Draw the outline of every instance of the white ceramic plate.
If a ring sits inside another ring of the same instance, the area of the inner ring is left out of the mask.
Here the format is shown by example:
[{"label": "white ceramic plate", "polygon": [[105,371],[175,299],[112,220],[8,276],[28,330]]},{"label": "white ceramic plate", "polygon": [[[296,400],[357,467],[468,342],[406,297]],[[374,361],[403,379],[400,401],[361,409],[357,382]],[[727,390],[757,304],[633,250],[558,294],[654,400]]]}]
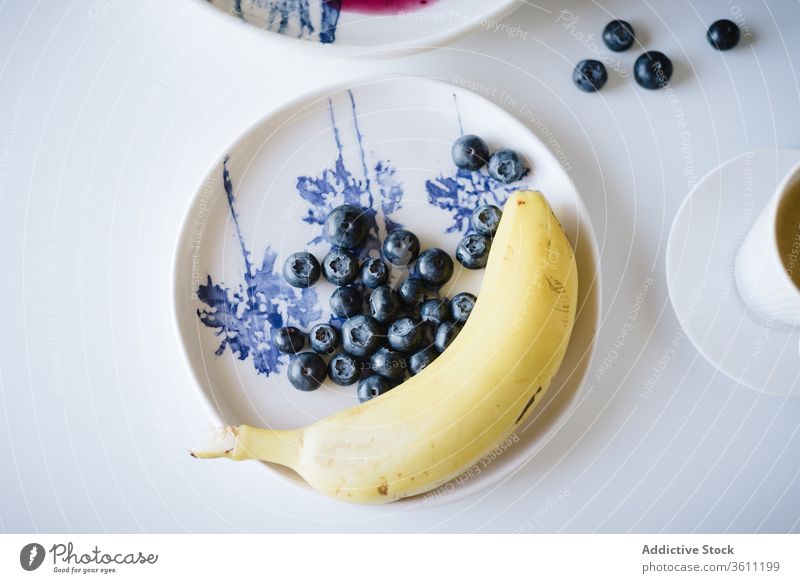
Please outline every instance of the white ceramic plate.
[{"label": "white ceramic plate", "polygon": [[[250,130],[227,149],[201,186],[187,216],[176,254],[174,300],[178,326],[191,369],[219,424],[248,424],[282,428],[302,427],[341,409],[357,405],[355,386],[344,389],[328,383],[313,393],[295,391],[284,376],[288,357],[276,353],[269,341],[269,330],[288,323],[307,329],[312,322],[330,318],[328,299],[334,286],[322,280],[302,294],[286,285],[279,273],[286,256],[306,248],[322,259],[330,246],[320,239],[322,222],[332,207],[348,202],[374,209],[382,240],[387,222],[401,224],[418,234],[423,248],[437,246],[453,252],[467,226],[467,217],[479,202],[503,203],[510,190],[533,187],[544,191],[575,248],[580,277],[579,314],[565,361],[542,407],[518,433],[480,464],[468,479],[458,480],[429,495],[395,503],[411,505],[430,504],[456,499],[507,477],[543,445],[576,400],[592,352],[598,316],[598,254],[590,220],[571,180],[552,153],[520,122],[481,96],[444,83],[417,77],[379,77],[305,97],[256,122]],[[482,135],[492,147],[513,147],[527,158],[533,171],[509,188],[494,181],[485,172],[458,173],[450,157],[451,144],[462,132]],[[458,269],[444,294],[479,290],[483,272]],[[296,474],[277,466],[268,466],[301,484]],[[395,284],[407,275],[398,269],[392,276]],[[213,321],[202,314],[213,312]]]},{"label": "white ceramic plate", "polygon": [[[523,3],[519,0],[264,0],[207,0],[213,6],[243,21],[265,30],[281,34],[289,38],[299,38],[318,43],[358,47],[367,51],[376,49],[385,54],[439,47],[478,26],[499,27],[501,19]],[[513,30],[505,29],[505,34],[513,34]],[[383,7],[376,11],[375,6]]]},{"label": "white ceramic plate", "polygon": [[780,396],[800,397],[800,371],[798,349],[800,330],[788,328],[766,321],[748,308],[737,288],[734,275],[734,262],[742,242],[780,182],[800,158],[800,150],[764,150],[743,154],[714,169],[695,186],[679,209],[672,227],[667,250],[666,267],[670,298],[680,323],[697,349],[709,362],[738,383],[763,392]]}]

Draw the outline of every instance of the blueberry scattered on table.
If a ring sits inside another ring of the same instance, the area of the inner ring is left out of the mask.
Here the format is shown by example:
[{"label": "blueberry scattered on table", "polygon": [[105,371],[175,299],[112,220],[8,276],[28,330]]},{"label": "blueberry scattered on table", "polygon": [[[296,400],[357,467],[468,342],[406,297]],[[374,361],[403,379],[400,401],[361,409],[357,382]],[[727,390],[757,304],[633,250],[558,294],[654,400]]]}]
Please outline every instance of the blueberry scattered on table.
[{"label": "blueberry scattered on table", "polygon": [[435,337],[435,348],[441,353],[445,351],[446,349],[458,335],[462,328],[461,324],[454,322],[444,322],[437,329]]},{"label": "blueberry scattered on table", "polygon": [[372,375],[360,381],[357,392],[359,402],[363,403],[381,395],[387,392],[393,388],[393,385],[391,381],[378,375]]},{"label": "blueberry scattered on table", "polygon": [[320,264],[314,255],[304,251],[290,255],[284,263],[283,272],[284,277],[289,285],[299,288],[306,288],[311,286],[319,279],[321,272]]},{"label": "blueberry scattered on table", "polygon": [[349,354],[343,353],[339,353],[331,358],[328,368],[328,374],[332,382],[340,386],[349,386],[355,383],[361,375],[361,364],[359,360]]},{"label": "blueberry scattered on table", "polygon": [[739,42],[741,35],[740,30],[736,23],[726,19],[721,19],[712,23],[707,32],[707,39],[711,46],[718,50],[723,51],[729,50],[735,47]]},{"label": "blueberry scattered on table", "polygon": [[439,356],[439,351],[433,346],[429,346],[415,353],[409,357],[408,362],[409,371],[412,376],[419,373]]},{"label": "blueberry scattered on table", "polygon": [[416,274],[426,283],[432,286],[437,287],[441,286],[448,282],[452,276],[454,269],[453,261],[449,255],[441,249],[437,248],[432,248],[424,251],[419,255],[416,265]]},{"label": "blueberry scattered on table", "polygon": [[353,249],[359,246],[367,236],[369,229],[369,224],[364,210],[352,205],[341,205],[330,212],[324,224],[324,233],[326,237],[334,246],[346,249]]},{"label": "blueberry scattered on table", "polygon": [[359,268],[358,261],[353,254],[343,249],[333,249],[324,259],[322,265],[322,273],[327,280],[337,286],[345,286],[355,281],[359,274]]},{"label": "blueberry scattered on table", "polygon": [[603,32],[603,41],[607,48],[615,52],[619,52],[627,50],[634,44],[635,36],[634,29],[628,22],[621,20],[613,20],[606,25]]},{"label": "blueberry scattered on table", "polygon": [[411,232],[404,229],[397,229],[388,234],[383,243],[383,253],[385,258],[391,263],[398,266],[405,266],[417,259],[420,249],[420,242],[416,235]]},{"label": "blueberry scattered on table", "polygon": [[382,259],[378,258],[372,258],[365,261],[361,268],[361,281],[366,287],[375,288],[387,283],[390,275],[390,269]]},{"label": "blueberry scattered on table", "polygon": [[585,92],[595,92],[600,90],[606,83],[608,79],[608,75],[604,64],[597,60],[587,59],[579,62],[573,70],[572,79],[575,85],[581,90]]},{"label": "blueberry scattered on table", "polygon": [[510,149],[499,149],[490,157],[488,166],[490,176],[496,180],[503,183],[511,183],[520,179],[523,175],[525,171],[525,165],[518,153]]},{"label": "blueberry scattered on table", "polygon": [[486,164],[489,158],[489,149],[485,141],[476,135],[467,134],[456,140],[452,147],[452,157],[456,166],[463,169],[474,171],[478,170]]},{"label": "blueberry scattered on table", "polygon": [[469,269],[483,269],[486,265],[488,260],[490,247],[490,241],[482,235],[475,233],[466,236],[461,240],[456,250],[456,258],[463,266]]},{"label": "blueberry scattered on table", "polygon": [[340,342],[340,336],[338,330],[328,323],[321,323],[312,327],[309,333],[309,345],[314,352],[327,355],[333,354],[339,346]]},{"label": "blueberry scattered on table", "polygon": [[422,342],[422,336],[423,330],[419,323],[408,317],[402,317],[391,323],[387,332],[387,338],[389,346],[395,350],[403,352],[410,352],[416,350]]},{"label": "blueberry scattered on table", "polygon": [[465,323],[469,317],[475,305],[477,298],[473,294],[466,292],[462,292],[453,297],[450,303],[451,316],[454,322],[461,324]]},{"label": "blueberry scattered on table", "polygon": [[299,352],[304,348],[305,342],[305,335],[302,331],[295,327],[283,327],[278,329],[273,339],[274,345],[278,351],[287,354],[293,354]]},{"label": "blueberry scattered on table", "polygon": [[370,358],[370,367],[373,372],[385,378],[396,381],[402,380],[406,376],[407,364],[405,358],[402,353],[385,348],[380,348],[372,354]]},{"label": "blueberry scattered on table", "polygon": [[423,322],[430,322],[438,327],[442,323],[448,320],[450,316],[450,312],[449,301],[445,298],[443,299],[431,299],[424,302],[420,309],[420,317]]},{"label": "blueberry scattered on table", "polygon": [[399,296],[401,301],[405,306],[413,308],[420,306],[427,298],[428,291],[424,282],[418,278],[410,277],[403,282],[398,291]]},{"label": "blueberry scattered on table", "polygon": [[673,71],[673,66],[671,60],[665,55],[658,51],[649,51],[639,56],[634,63],[634,78],[639,85],[647,89],[657,89],[667,84],[671,78]]},{"label": "blueberry scattered on table", "polygon": [[496,233],[502,214],[501,209],[493,205],[481,205],[473,211],[471,218],[471,226],[477,233],[489,237],[493,237]]},{"label": "blueberry scattered on table", "polygon": [[363,301],[361,295],[358,290],[352,287],[347,286],[343,287],[338,287],[332,294],[330,298],[330,304],[332,311],[337,317],[348,318],[361,314],[363,310]]},{"label": "blueberry scattered on table", "polygon": [[400,301],[397,292],[392,289],[387,285],[383,285],[373,290],[369,298],[370,315],[379,323],[387,323],[394,319],[398,312],[400,307]]},{"label": "blueberry scattered on table", "polygon": [[380,323],[372,317],[367,315],[359,315],[345,321],[342,326],[341,333],[342,346],[345,352],[356,357],[365,357],[373,353],[380,345],[383,339],[384,330]]},{"label": "blueberry scattered on table", "polygon": [[318,354],[311,352],[304,352],[298,354],[291,359],[288,368],[288,377],[291,384],[297,389],[303,391],[312,391],[317,389],[324,381],[327,375],[327,368],[324,361]]}]

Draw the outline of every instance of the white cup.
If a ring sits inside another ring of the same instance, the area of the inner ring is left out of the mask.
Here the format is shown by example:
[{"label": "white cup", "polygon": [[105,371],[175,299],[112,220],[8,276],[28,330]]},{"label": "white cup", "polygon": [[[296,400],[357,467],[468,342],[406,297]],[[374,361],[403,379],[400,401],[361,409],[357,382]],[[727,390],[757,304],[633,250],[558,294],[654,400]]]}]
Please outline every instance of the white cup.
[{"label": "white cup", "polygon": [[788,327],[800,327],[800,290],[788,273],[780,255],[777,238],[777,220],[781,204],[794,186],[796,195],[800,179],[800,164],[796,164],[782,181],[751,229],[741,247],[736,260],[735,269],[736,282],[740,293],[747,306],[769,324],[773,323]]}]

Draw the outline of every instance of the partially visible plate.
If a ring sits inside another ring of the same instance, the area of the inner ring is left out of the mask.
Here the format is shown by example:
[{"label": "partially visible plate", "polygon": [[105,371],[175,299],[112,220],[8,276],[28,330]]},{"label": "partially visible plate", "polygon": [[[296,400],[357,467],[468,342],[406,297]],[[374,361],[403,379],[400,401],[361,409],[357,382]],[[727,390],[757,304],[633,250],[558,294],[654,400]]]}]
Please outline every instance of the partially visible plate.
[{"label": "partially visible plate", "polygon": [[[292,38],[306,39],[314,42],[381,50],[382,56],[440,46],[478,26],[501,26],[498,21],[523,3],[518,0],[205,0],[213,6],[243,21],[262,29]],[[514,34],[512,29],[503,30],[507,34]]]},{"label": "partially visible plate", "polygon": [[[228,148],[201,185],[186,218],[176,252],[174,300],[177,323],[189,365],[219,424],[246,424],[283,428],[302,427],[341,409],[357,405],[355,387],[343,388],[328,383],[313,393],[295,391],[284,376],[288,358],[274,350],[269,340],[270,330],[289,324],[306,329],[314,322],[330,318],[328,299],[334,287],[323,280],[302,293],[285,284],[280,273],[284,259],[293,252],[308,249],[321,259],[330,248],[321,238],[321,223],[332,208],[346,201],[375,211],[381,239],[388,224],[403,225],[419,235],[423,248],[437,246],[453,252],[477,203],[503,204],[510,191],[526,187],[544,191],[575,249],[580,281],[578,316],[566,358],[540,410],[515,434],[465,476],[427,495],[395,503],[399,505],[432,504],[454,500],[500,481],[528,461],[559,427],[576,400],[592,353],[599,312],[598,249],[585,207],[563,167],[542,142],[521,122],[481,96],[439,81],[403,76],[374,78],[302,98],[256,122],[249,131]],[[493,181],[486,172],[457,171],[450,157],[451,144],[462,132],[482,135],[492,148],[511,147],[525,155],[533,171],[509,187]],[[459,268],[444,294],[479,290],[482,273]],[[269,467],[301,484],[295,473],[278,466]],[[395,284],[407,275],[398,269],[392,276]]]}]

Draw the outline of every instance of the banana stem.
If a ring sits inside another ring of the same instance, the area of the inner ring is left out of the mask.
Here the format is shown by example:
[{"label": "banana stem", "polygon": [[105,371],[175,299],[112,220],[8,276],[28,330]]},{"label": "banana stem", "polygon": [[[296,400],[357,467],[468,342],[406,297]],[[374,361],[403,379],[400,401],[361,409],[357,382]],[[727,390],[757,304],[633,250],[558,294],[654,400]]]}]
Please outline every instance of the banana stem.
[{"label": "banana stem", "polygon": [[292,468],[296,466],[302,444],[302,435],[300,431],[277,430],[240,425],[241,426],[229,426],[223,429],[216,435],[213,443],[207,449],[190,451],[192,456],[200,459],[227,458],[239,461],[252,459],[275,463]]}]

